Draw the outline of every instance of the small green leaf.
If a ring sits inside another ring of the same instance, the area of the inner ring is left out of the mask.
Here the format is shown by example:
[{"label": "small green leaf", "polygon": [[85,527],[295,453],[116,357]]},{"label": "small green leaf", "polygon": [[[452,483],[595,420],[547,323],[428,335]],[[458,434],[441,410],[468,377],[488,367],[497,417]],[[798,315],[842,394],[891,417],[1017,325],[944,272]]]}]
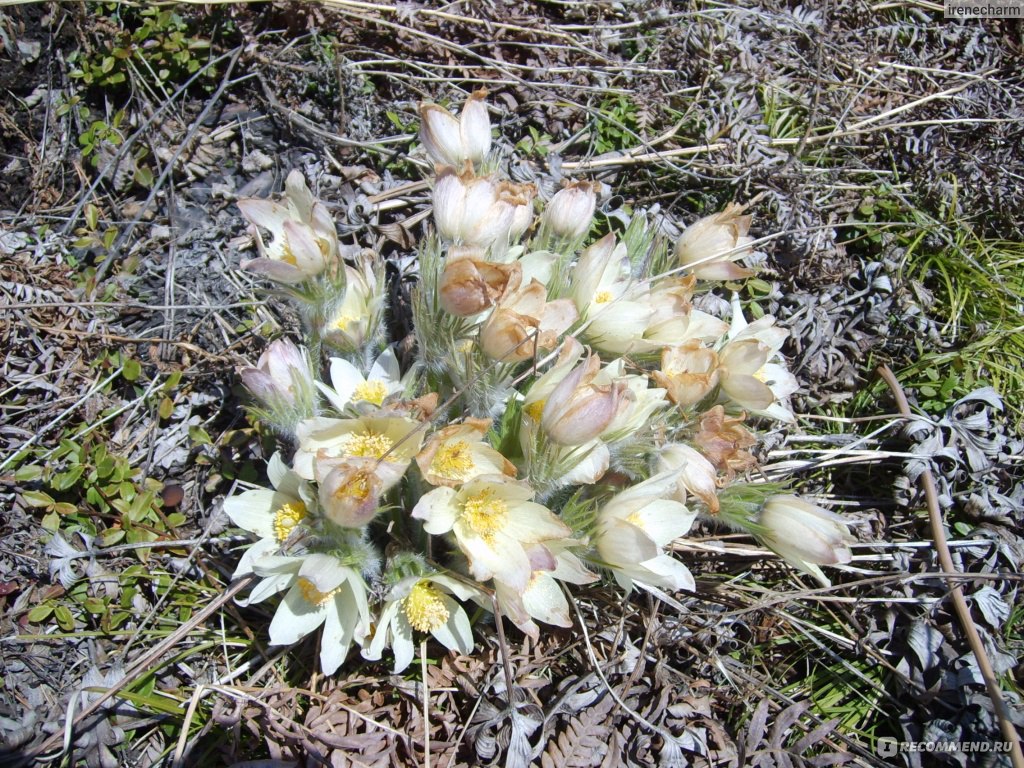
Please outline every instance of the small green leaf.
[{"label": "small green leaf", "polygon": [[174,410],[174,403],[172,399],[168,397],[163,397],[160,402],[158,408],[158,414],[161,419],[169,419]]},{"label": "small green leaf", "polygon": [[58,491],[64,491],[73,487],[81,477],[86,467],[82,464],[77,464],[66,471],[58,474],[52,479],[51,486]]},{"label": "small green leaf", "polygon": [[56,532],[60,528],[61,518],[59,512],[54,511],[45,515],[41,521],[41,524],[44,529],[52,533]]},{"label": "small green leaf", "polygon": [[99,539],[101,546],[106,547],[113,546],[125,538],[125,531],[120,528],[111,528],[106,530],[100,535]]},{"label": "small green leaf", "polygon": [[78,510],[77,506],[71,503],[65,502],[59,502],[53,505],[53,512],[62,515],[68,515],[75,514]]},{"label": "small green leaf", "polygon": [[68,608],[62,605],[58,605],[54,607],[53,613],[58,625],[66,631],[71,631],[75,629],[75,624],[73,616]]},{"label": "small green leaf", "polygon": [[53,603],[47,602],[36,606],[31,609],[28,614],[28,620],[33,623],[41,622],[45,620],[53,613],[54,607]]},{"label": "small green leaf", "polygon": [[41,491],[29,490],[22,493],[23,500],[30,506],[37,508],[48,508],[55,504],[55,500],[48,494]]},{"label": "small green leaf", "polygon": [[88,597],[83,602],[83,608],[89,613],[93,615],[99,615],[105,612],[106,606],[102,599],[95,597]]},{"label": "small green leaf", "polygon": [[124,361],[122,373],[123,377],[129,382],[133,382],[137,380],[141,374],[142,370],[141,364],[135,359],[129,358]]},{"label": "small green leaf", "polygon": [[16,482],[31,482],[39,479],[43,473],[43,467],[36,465],[26,465],[19,468],[15,473],[15,478]]},{"label": "small green leaf", "polygon": [[189,437],[192,442],[197,445],[212,445],[212,440],[207,432],[202,427],[193,425],[189,427],[188,432]]}]

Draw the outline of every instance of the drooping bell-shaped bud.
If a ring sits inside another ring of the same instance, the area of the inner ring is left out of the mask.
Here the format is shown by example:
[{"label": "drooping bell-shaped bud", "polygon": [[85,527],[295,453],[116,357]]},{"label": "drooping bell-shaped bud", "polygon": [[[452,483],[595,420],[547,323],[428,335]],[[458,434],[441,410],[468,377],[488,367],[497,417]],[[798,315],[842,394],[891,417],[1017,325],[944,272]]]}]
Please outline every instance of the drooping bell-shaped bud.
[{"label": "drooping bell-shaped bud", "polygon": [[675,253],[680,266],[691,266],[692,273],[702,280],[732,280],[750,276],[754,272],[734,262],[752,254],[751,245],[754,239],[747,235],[752,219],[751,215],[742,215],[745,207],[731,202],[723,211],[700,219],[685,229],[676,244]]},{"label": "drooping bell-shaped bud", "polygon": [[541,428],[553,442],[562,445],[581,445],[597,437],[609,427],[619,414],[633,402],[634,396],[628,385],[622,381],[604,385],[595,384],[594,380],[600,369],[600,358],[591,354],[555,387],[545,402],[541,417]]},{"label": "drooping bell-shaped bud", "polygon": [[794,567],[813,576],[826,585],[832,584],[818,566],[848,563],[853,558],[848,544],[855,542],[844,519],[837,515],[792,495],[776,495],[768,498],[756,520],[757,525],[765,531],[758,537],[761,541]]},{"label": "drooping bell-shaped bud", "polygon": [[477,164],[485,159],[491,147],[491,126],[484,100],[487,94],[486,90],[478,90],[471,95],[464,105],[459,118],[455,118],[449,111],[435,104],[424,104],[420,106],[421,123],[420,138],[430,157],[437,163],[461,168],[466,162]]},{"label": "drooping bell-shaped bud", "polygon": [[586,181],[576,181],[556,193],[549,202],[544,212],[544,220],[549,230],[557,236],[570,240],[582,237],[588,232],[592,223],[597,197],[594,183]]}]

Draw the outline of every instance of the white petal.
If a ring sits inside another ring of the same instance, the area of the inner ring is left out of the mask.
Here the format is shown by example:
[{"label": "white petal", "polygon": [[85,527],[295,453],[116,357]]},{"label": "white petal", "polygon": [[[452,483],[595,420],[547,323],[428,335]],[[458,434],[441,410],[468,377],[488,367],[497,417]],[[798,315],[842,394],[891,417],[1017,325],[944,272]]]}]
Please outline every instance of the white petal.
[{"label": "white petal", "polygon": [[350,402],[357,386],[365,382],[364,377],[354,365],[348,361],[340,358],[331,358],[330,372],[332,387],[338,398],[328,397],[339,411],[343,411],[346,405]]},{"label": "white petal", "polygon": [[271,645],[292,645],[315,630],[324,622],[327,612],[326,605],[312,606],[303,596],[301,590],[294,585],[289,591],[276,612],[269,629],[270,641]]},{"label": "white petal", "polygon": [[225,512],[234,524],[263,538],[274,538],[274,512],[295,499],[278,492],[265,489],[249,490],[226,499],[223,506]]},{"label": "white petal", "polygon": [[423,496],[415,506],[412,512],[412,517],[424,521],[424,530],[433,535],[443,534],[451,530],[456,520],[457,512],[454,502],[456,493],[452,488],[441,487],[433,490]]},{"label": "white petal", "polygon": [[666,499],[652,501],[629,516],[629,520],[643,529],[647,534],[659,547],[663,547],[689,530],[697,514],[689,512],[686,506],[678,502]]},{"label": "white petal", "polygon": [[254,565],[266,556],[276,554],[279,548],[278,542],[272,538],[262,538],[246,549],[235,571],[232,576],[232,580],[253,573]]},{"label": "white petal", "polygon": [[400,368],[393,348],[389,346],[380,355],[375,361],[371,367],[369,374],[368,379],[382,381],[388,383],[398,382],[400,378]]},{"label": "white petal", "polygon": [[447,624],[432,631],[433,636],[446,647],[450,650],[457,651],[465,655],[472,651],[474,644],[470,622],[463,608],[449,597],[442,595],[441,598],[450,615]]},{"label": "white petal", "polygon": [[355,609],[350,590],[341,590],[328,605],[321,642],[320,662],[322,671],[329,675],[334,673],[344,661],[350,648],[353,637],[352,626]]},{"label": "white petal", "polygon": [[386,646],[392,623],[397,617],[397,612],[399,608],[399,602],[392,601],[387,603],[378,620],[376,629],[369,645],[364,647],[361,653],[362,657],[368,660],[375,661],[381,658],[383,650]]},{"label": "white petal", "polygon": [[695,583],[692,575],[686,566],[669,555],[662,555],[656,558],[642,563],[643,567],[656,575],[657,579],[643,579],[637,574],[633,574],[638,581],[644,581],[653,585],[675,590],[681,590],[694,591]]},{"label": "white petal", "polygon": [[546,575],[535,575],[530,584],[523,594],[523,604],[532,617],[545,623],[563,627],[572,627],[572,622],[569,612],[569,607],[563,592],[554,579]]},{"label": "white petal", "polygon": [[258,603],[288,588],[292,583],[294,579],[294,574],[277,574],[262,579],[250,592],[247,598],[235,600],[240,606],[246,606]]},{"label": "white petal", "polygon": [[393,670],[396,674],[407,668],[414,658],[415,652],[412,629],[403,613],[399,612],[392,624],[392,648],[395,658],[395,662]]}]

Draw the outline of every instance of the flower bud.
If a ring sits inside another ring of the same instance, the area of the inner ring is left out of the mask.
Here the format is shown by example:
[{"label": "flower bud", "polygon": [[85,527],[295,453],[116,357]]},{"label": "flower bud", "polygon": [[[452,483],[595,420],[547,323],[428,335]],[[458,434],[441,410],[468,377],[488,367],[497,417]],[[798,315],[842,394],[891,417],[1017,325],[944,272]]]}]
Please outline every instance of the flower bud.
[{"label": "flower bud", "polygon": [[723,211],[700,219],[685,229],[676,244],[675,253],[680,266],[692,266],[692,274],[703,280],[731,280],[750,276],[754,272],[735,263],[739,259],[752,255],[753,238],[747,235],[752,219],[751,215],[742,215],[744,207],[731,202]]},{"label": "flower bud", "polygon": [[294,430],[299,421],[313,416],[315,411],[315,382],[305,352],[290,341],[282,339],[272,342],[261,355],[256,367],[244,368],[239,373],[244,385],[267,411],[270,422],[286,433]]},{"label": "flower bud", "polygon": [[487,94],[484,89],[473,93],[466,102],[458,120],[447,110],[435,104],[424,104],[420,106],[421,124],[420,137],[425,149],[434,161],[443,165],[462,167],[467,161],[476,165],[484,160],[491,147],[491,126],[484,100]]},{"label": "flower bud", "polygon": [[853,558],[848,545],[855,541],[843,519],[837,515],[792,495],[775,495],[767,499],[756,521],[765,531],[759,537],[763,543],[777,553],[790,565],[814,576],[828,587],[831,583],[818,566],[848,563]]},{"label": "flower bud", "polygon": [[497,240],[507,236],[516,218],[517,193],[487,177],[475,177],[471,173],[457,174],[450,168],[441,172],[437,177],[433,193],[435,223],[440,236],[448,241],[487,248]]},{"label": "flower bud", "polygon": [[586,181],[576,181],[555,194],[547,205],[544,214],[544,221],[552,233],[567,240],[572,240],[583,237],[590,229],[596,205],[596,193],[594,184]]},{"label": "flower bud", "polygon": [[554,348],[559,337],[579,316],[572,301],[564,299],[551,302],[546,302],[546,290],[540,282],[533,280],[526,286],[504,296],[498,302],[480,330],[480,346],[485,355],[494,360],[505,362],[520,362],[532,358],[536,350],[549,350]]},{"label": "flower bud", "polygon": [[475,315],[492,306],[501,296],[518,288],[521,280],[521,268],[517,263],[509,264],[492,263],[482,259],[462,257],[448,260],[441,275],[439,289],[441,306],[449,313],[463,317]]},{"label": "flower bud", "polygon": [[606,385],[597,385],[592,382],[600,370],[600,358],[591,355],[564,378],[553,390],[544,405],[541,417],[541,427],[552,441],[561,445],[581,445],[597,437],[608,428],[620,413],[631,405],[635,397],[626,382],[616,382]]}]

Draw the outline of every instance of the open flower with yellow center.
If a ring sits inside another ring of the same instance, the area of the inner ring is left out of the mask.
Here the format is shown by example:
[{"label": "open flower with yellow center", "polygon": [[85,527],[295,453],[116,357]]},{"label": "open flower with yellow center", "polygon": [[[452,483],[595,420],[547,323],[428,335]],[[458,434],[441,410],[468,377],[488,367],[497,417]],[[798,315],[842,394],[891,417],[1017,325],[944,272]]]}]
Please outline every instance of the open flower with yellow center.
[{"label": "open flower with yellow center", "polygon": [[348,361],[340,358],[331,358],[330,365],[331,388],[319,382],[318,387],[338,412],[343,413],[349,408],[361,413],[366,413],[380,409],[384,402],[404,391],[398,362],[393,349],[389,347],[374,361],[365,377],[357,367]]},{"label": "open flower with yellow center", "polygon": [[413,632],[429,633],[449,650],[468,655],[474,644],[469,620],[464,609],[456,599],[467,600],[477,595],[478,591],[443,573],[408,577],[397,583],[389,592],[372,638],[362,651],[363,657],[369,660],[379,660],[386,645],[391,645],[395,658],[394,672],[399,673],[408,667],[413,659],[415,651]]},{"label": "open flower with yellow center", "polygon": [[654,311],[643,290],[634,284],[630,277],[630,265],[625,244],[616,244],[615,235],[610,233],[583,250],[572,276],[572,297],[580,314],[586,321],[582,333],[585,339],[599,350],[613,354],[623,354],[632,350],[641,339]]},{"label": "open flower with yellow center", "polygon": [[480,475],[506,475],[514,478],[516,471],[514,465],[499,452],[486,442],[485,436],[491,425],[490,421],[482,419],[468,419],[462,423],[448,426],[433,434],[415,459],[424,478],[432,485],[456,487]]},{"label": "open flower with yellow center", "polygon": [[313,480],[317,475],[316,463],[339,459],[366,460],[358,463],[362,466],[370,466],[381,482],[381,493],[386,492],[400,480],[412,459],[422,446],[422,431],[420,422],[404,417],[367,417],[355,419],[334,419],[321,417],[301,423],[297,431],[299,445],[294,458],[295,471],[302,477]]},{"label": "open flower with yellow center", "polygon": [[256,603],[284,589],[288,590],[270,625],[270,642],[274,645],[291,645],[323,626],[320,657],[321,667],[325,674],[331,674],[340,667],[353,641],[361,644],[368,633],[371,623],[368,605],[366,582],[356,570],[328,554],[310,554],[302,557],[271,557],[256,563],[253,571],[264,578],[264,582],[251,593],[248,603]]},{"label": "open flower with yellow center", "polygon": [[[240,199],[237,204],[243,215],[248,221],[260,255],[255,259],[245,260],[240,264],[243,269],[259,272],[280,283],[294,284],[303,282],[319,275],[338,262],[339,245],[334,221],[324,206],[312,196],[301,173],[294,169],[288,176],[285,183],[285,198],[282,205],[265,199]],[[269,242],[263,238],[263,230],[269,231],[271,238]]]},{"label": "open flower with yellow center", "polygon": [[224,503],[224,511],[234,524],[258,536],[259,540],[246,550],[232,578],[236,578],[253,572],[253,566],[260,558],[279,552],[298,527],[308,522],[309,515],[316,512],[316,495],[310,485],[287,467],[279,454],[275,452],[268,464],[268,475],[274,489],[253,489],[227,498]]},{"label": "open flower with yellow center", "polygon": [[634,582],[672,590],[694,590],[694,581],[688,569],[681,563],[663,552],[663,548],[690,529],[696,515],[684,505],[673,499],[677,489],[678,472],[672,471],[659,474],[612,497],[598,513],[595,541],[598,559],[602,565],[612,570],[615,579],[624,589],[631,590]]},{"label": "open flower with yellow center", "polygon": [[380,330],[387,289],[383,262],[375,252],[363,249],[354,257],[355,266],[345,265],[345,291],[330,312],[323,333],[324,342],[345,353],[362,353],[363,348],[377,337]]},{"label": "open flower with yellow center", "polygon": [[481,582],[494,577],[514,589],[525,589],[533,569],[525,547],[571,536],[571,530],[554,516],[548,508],[532,501],[535,492],[526,485],[501,475],[475,477],[457,491],[447,487],[438,487],[422,497],[413,510],[413,517],[424,521],[424,529],[433,536],[452,532],[460,549],[468,557],[470,573]]}]

